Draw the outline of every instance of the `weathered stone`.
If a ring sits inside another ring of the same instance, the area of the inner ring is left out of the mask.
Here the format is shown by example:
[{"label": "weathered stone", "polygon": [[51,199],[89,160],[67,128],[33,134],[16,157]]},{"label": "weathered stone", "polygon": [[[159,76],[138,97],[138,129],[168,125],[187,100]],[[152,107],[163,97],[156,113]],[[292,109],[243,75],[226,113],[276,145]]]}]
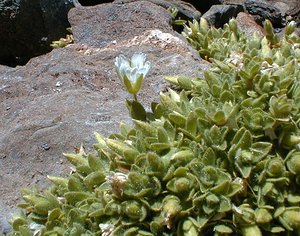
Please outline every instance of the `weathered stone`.
[{"label": "weathered stone", "polygon": [[[201,13],[195,8],[192,4],[188,4],[186,1],[174,0],[146,0],[148,1],[164,8],[167,9],[171,7],[176,7],[178,11],[178,17],[180,17],[182,19],[188,20],[192,20],[194,19],[199,20],[201,16]],[[120,4],[138,1],[140,0],[115,0],[114,3],[116,3]]]},{"label": "weathered stone", "polygon": [[280,11],[278,8],[263,0],[246,0],[245,3],[245,7],[248,12],[255,17],[256,21],[258,21],[262,25],[263,21],[267,19],[271,21],[271,22],[275,28],[282,27],[286,24],[283,18],[282,20],[282,16]]},{"label": "weathered stone", "polygon": [[297,22],[298,27],[300,27],[300,1],[298,0],[273,0],[272,3],[276,7],[280,10],[282,17],[291,18],[287,20],[293,20],[296,22]]},{"label": "weathered stone", "polygon": [[238,13],[243,11],[243,6],[241,5],[237,5],[233,4],[231,5],[215,5],[210,8],[203,16],[210,24],[216,27],[221,27],[226,23],[232,18],[237,16]]},{"label": "weathered stone", "polygon": [[[124,4],[109,3],[105,4],[101,4],[101,8],[97,6],[89,7],[89,11],[94,15],[92,24],[90,19],[86,17],[86,8],[84,7],[71,9],[69,13],[69,20],[72,26],[73,34],[76,42],[84,43],[90,46],[100,47],[104,47],[118,39],[126,40],[132,38],[133,32],[136,36],[142,33],[147,29],[169,29],[169,32],[173,31],[170,25],[171,16],[167,11],[156,5],[150,3],[152,8],[148,10],[145,6],[141,6],[141,1],[137,2]],[[139,22],[136,18],[146,19],[143,22]],[[162,22],[161,18],[168,20]],[[122,34],[122,38],[118,37]],[[142,1],[145,5],[146,2]],[[135,29],[134,32],[131,30]],[[122,13],[123,11],[127,13]]]},{"label": "weathered stone", "polygon": [[264,31],[263,27],[256,23],[253,16],[247,13],[241,12],[237,15],[237,17],[236,18],[238,26],[239,29],[245,33],[248,37],[252,37],[254,33],[260,36],[264,36]]},{"label": "weathered stone", "polygon": [[69,15],[73,29],[76,43],[60,49],[55,49],[49,53],[30,60],[28,64],[14,68],[0,66],[0,141],[0,220],[0,229],[8,231],[8,225],[7,220],[19,200],[19,188],[37,185],[41,188],[48,186],[47,175],[62,175],[70,171],[69,165],[62,155],[63,152],[75,152],[74,148],[79,147],[82,143],[88,151],[94,142],[94,132],[98,132],[105,136],[118,131],[118,127],[121,120],[130,123],[125,103],[125,98],[131,98],[124,90],[117,77],[114,67],[115,57],[122,53],[127,56],[131,56],[134,52],[144,52],[153,64],[138,97],[149,110],[151,101],[159,99],[159,92],[166,89],[169,85],[162,79],[168,75],[181,74],[189,76],[202,76],[202,71],[210,67],[210,64],[202,60],[194,50],[174,32],[169,24],[169,15],[165,9],[149,2],[140,1],[126,4],[106,4],[90,7],[72,9]]},{"label": "weathered stone", "polygon": [[245,0],[224,0],[223,3],[224,4],[237,4],[244,5]]},{"label": "weathered stone", "polygon": [[67,12],[73,5],[71,0],[4,0],[0,2],[0,43],[1,47],[0,54],[0,64],[4,64],[13,66],[26,63],[30,58],[47,52],[51,50],[50,45],[51,41],[65,36],[66,32],[66,28],[70,26],[67,19]]},{"label": "weathered stone", "polygon": [[77,1],[83,6],[92,6],[104,3],[113,2],[113,0],[74,0],[72,1]]},{"label": "weathered stone", "polygon": [[199,0],[186,0],[186,2],[188,2],[194,6],[195,6],[197,10],[201,12],[203,14],[207,11],[214,5],[223,4],[224,0],[211,0],[207,1]]}]

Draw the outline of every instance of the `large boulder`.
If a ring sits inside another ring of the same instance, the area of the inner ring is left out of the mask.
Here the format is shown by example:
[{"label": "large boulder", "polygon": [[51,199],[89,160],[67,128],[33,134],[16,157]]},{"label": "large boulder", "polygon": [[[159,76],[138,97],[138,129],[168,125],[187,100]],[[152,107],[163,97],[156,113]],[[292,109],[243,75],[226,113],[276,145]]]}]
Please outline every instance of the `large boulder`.
[{"label": "large boulder", "polygon": [[72,6],[73,8],[73,1],[67,0],[4,0],[0,2],[0,43],[1,47],[0,54],[0,64],[14,66],[18,64],[24,64],[32,57],[43,54],[51,50],[49,45],[54,40],[66,35],[66,29],[69,25],[67,18],[67,13]]},{"label": "large boulder", "polygon": [[207,1],[197,0],[185,0],[185,2],[187,2],[195,6],[197,10],[199,10],[202,14],[209,10],[213,5],[216,5],[221,4],[225,1],[223,0],[211,0]]},{"label": "large boulder", "polygon": [[125,103],[125,98],[131,98],[124,90],[117,77],[114,67],[114,60],[121,53],[129,57],[136,52],[142,52],[146,54],[152,65],[149,74],[146,78],[142,89],[138,96],[141,102],[149,109],[151,101],[159,99],[159,92],[166,89],[168,85],[163,78],[168,75],[180,74],[190,76],[202,76],[203,70],[208,69],[210,64],[202,60],[172,28],[169,23],[170,16],[165,9],[150,2],[139,1],[134,3],[122,4],[115,4],[111,3],[88,7],[72,8],[69,14],[69,19],[73,28],[75,43],[64,48],[54,50],[47,54],[31,59],[28,64],[14,68],[0,66],[0,142],[0,228],[5,234],[11,229],[7,222],[15,208],[16,203],[20,201],[19,188],[37,185],[41,188],[48,186],[47,175],[64,175],[70,171],[69,165],[62,155],[63,152],[74,152],[82,143],[88,151],[95,141],[93,132],[98,132],[105,136],[118,131],[119,121],[130,122]]},{"label": "large boulder", "polygon": [[203,16],[210,24],[216,27],[221,27],[231,19],[237,16],[239,12],[245,11],[244,10],[243,5],[237,4],[229,4],[227,5],[213,5]]},{"label": "large boulder", "polygon": [[[178,13],[177,17],[182,18],[180,19],[188,20],[192,21],[194,19],[199,20],[201,16],[201,12],[196,9],[195,6],[197,6],[197,3],[196,2],[192,2],[192,4],[187,3],[187,1],[175,0],[146,0],[148,1],[162,7],[166,9],[173,8],[175,7],[178,11]],[[131,2],[140,1],[138,0],[114,0],[114,3],[122,4]]]},{"label": "large boulder", "polygon": [[282,16],[282,14],[279,8],[270,3],[263,0],[246,0],[245,3],[245,7],[247,11],[251,14],[255,16],[256,21],[260,22],[262,24],[263,21],[267,19],[270,20],[274,27],[279,28],[284,26],[285,24],[285,20]]}]

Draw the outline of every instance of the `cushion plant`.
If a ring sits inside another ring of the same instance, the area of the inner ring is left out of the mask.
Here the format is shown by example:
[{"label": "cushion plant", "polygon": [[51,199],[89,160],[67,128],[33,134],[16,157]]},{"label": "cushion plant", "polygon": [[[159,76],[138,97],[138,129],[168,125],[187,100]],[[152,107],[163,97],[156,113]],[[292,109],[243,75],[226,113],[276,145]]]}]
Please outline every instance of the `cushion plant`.
[{"label": "cushion plant", "polygon": [[49,189],[43,192],[32,189],[22,190],[24,202],[18,206],[24,210],[12,220],[13,231],[11,235],[53,235],[152,236],[243,235],[247,236],[272,235],[300,235],[300,138],[299,134],[300,82],[300,38],[294,33],[295,25],[292,21],[286,28],[284,37],[280,40],[274,32],[269,21],[265,22],[266,37],[255,36],[248,38],[238,30],[236,21],[232,20],[221,29],[209,27],[205,19],[185,25],[183,34],[187,39],[199,52],[200,56],[212,62],[212,68],[204,73],[204,78],[191,78],[176,76],[165,78],[177,86],[176,90],[169,89],[168,93],[160,93],[160,103],[152,103],[151,112],[146,112],[135,96],[135,100],[127,102],[134,125],[120,124],[120,132],[105,138],[96,133],[95,153],[87,153],[82,149],[77,153],[64,155],[76,169],[70,175],[63,177],[48,176],[52,183]]}]

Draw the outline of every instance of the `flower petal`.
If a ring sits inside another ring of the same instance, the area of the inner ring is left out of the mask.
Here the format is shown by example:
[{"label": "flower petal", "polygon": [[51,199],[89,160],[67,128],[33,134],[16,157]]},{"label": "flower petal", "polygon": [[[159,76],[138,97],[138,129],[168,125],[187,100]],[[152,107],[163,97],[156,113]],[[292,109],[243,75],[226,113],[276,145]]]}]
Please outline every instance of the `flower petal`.
[{"label": "flower petal", "polygon": [[142,68],[140,68],[138,72],[144,75],[145,78],[146,75],[149,71],[151,65],[149,61],[147,61]]},{"label": "flower petal", "polygon": [[136,53],[132,56],[131,61],[131,67],[134,68],[138,68],[138,69],[142,67],[146,60],[146,55],[142,53]]}]

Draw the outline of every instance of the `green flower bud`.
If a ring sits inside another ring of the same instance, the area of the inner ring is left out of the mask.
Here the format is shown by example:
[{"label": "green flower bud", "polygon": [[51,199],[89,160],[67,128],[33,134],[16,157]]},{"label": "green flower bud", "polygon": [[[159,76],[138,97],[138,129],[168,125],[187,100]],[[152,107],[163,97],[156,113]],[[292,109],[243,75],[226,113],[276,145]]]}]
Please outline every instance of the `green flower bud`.
[{"label": "green flower bud", "polygon": [[209,27],[207,20],[205,18],[201,17],[200,22],[200,27],[201,31],[206,33],[208,31]]},{"label": "green flower bud", "polygon": [[272,177],[282,177],[282,175],[285,169],[283,162],[280,159],[276,158],[275,159],[271,159],[268,164],[267,169],[267,173]]},{"label": "green flower bud", "polygon": [[194,223],[191,219],[188,219],[184,221],[182,225],[182,230],[185,236],[195,236],[199,235],[199,233],[197,229],[197,228]]},{"label": "green flower bud", "polygon": [[237,25],[237,21],[234,19],[230,19],[228,25],[229,23],[229,27],[232,32],[236,35],[237,35],[238,29]]},{"label": "green flower bud", "polygon": [[133,201],[127,201],[122,203],[122,205],[125,215],[129,217],[130,219],[135,220],[143,221],[147,215],[147,211],[146,211],[145,207],[141,206],[138,202],[131,200]]},{"label": "green flower bud", "polygon": [[283,213],[282,217],[287,223],[287,224],[293,228],[295,228],[299,229],[300,227],[300,212],[295,210],[287,210]]},{"label": "green flower bud", "polygon": [[285,35],[287,35],[287,36],[292,34],[293,33],[294,33],[296,26],[296,22],[294,21],[290,21],[292,22],[289,22],[285,29]]},{"label": "green flower bud", "polygon": [[260,224],[264,224],[268,223],[272,220],[272,216],[266,209],[262,209],[260,208],[255,210],[255,218],[256,222]]},{"label": "green flower bud", "polygon": [[281,144],[285,147],[289,148],[293,148],[298,144],[300,143],[300,136],[293,134],[285,134],[282,139]]},{"label": "green flower bud", "polygon": [[184,192],[188,190],[189,190],[190,186],[190,180],[186,179],[188,178],[183,177],[182,178],[178,178],[175,182],[175,187],[178,192]]},{"label": "green flower bud", "polygon": [[289,171],[294,174],[296,175],[300,174],[300,153],[298,152],[296,152],[296,154],[295,152],[287,162],[287,166]]},{"label": "green flower bud", "polygon": [[121,212],[121,207],[119,203],[112,201],[108,203],[105,207],[105,214],[111,216],[115,215],[119,215]]},{"label": "green flower bud", "polygon": [[262,236],[262,232],[261,231],[257,225],[252,225],[250,226],[242,227],[242,235],[245,236]]},{"label": "green flower bud", "polygon": [[163,201],[163,205],[162,212],[163,216],[165,219],[165,223],[167,226],[167,228],[171,229],[173,224],[173,219],[179,214],[182,209],[181,205],[180,204],[180,200],[179,198],[175,196],[169,195]]}]

